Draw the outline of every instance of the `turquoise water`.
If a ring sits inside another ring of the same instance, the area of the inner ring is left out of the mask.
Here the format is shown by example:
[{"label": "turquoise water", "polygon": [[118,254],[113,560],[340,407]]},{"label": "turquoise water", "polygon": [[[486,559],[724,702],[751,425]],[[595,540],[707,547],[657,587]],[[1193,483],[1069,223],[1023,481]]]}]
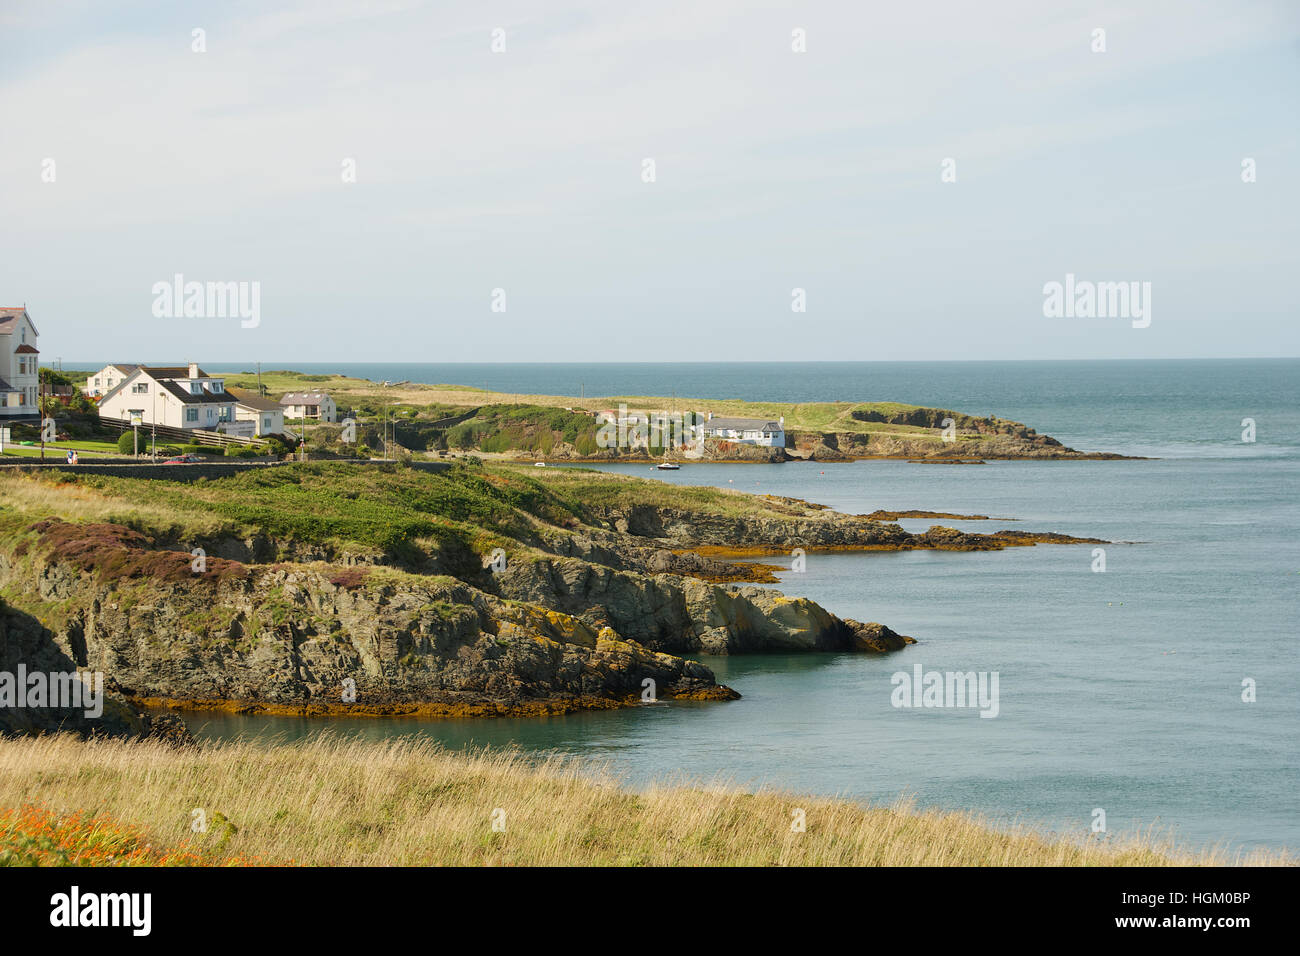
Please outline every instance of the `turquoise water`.
[{"label": "turquoise water", "polygon": [[[843,464],[692,465],[668,474],[637,465],[608,467],[662,480],[804,497],[848,512],[911,508],[986,514],[1017,521],[952,523],[970,530],[1048,530],[1108,539],[1105,573],[1093,573],[1092,546],[1043,546],[990,553],[809,554],[805,572],[783,572],[781,590],[813,598],[841,616],[880,621],[921,641],[895,656],[789,655],[705,659],[744,699],[726,704],[656,704],[630,710],[525,721],[330,722],[331,729],[370,735],[422,734],[459,746],[514,745],[606,759],[634,783],[679,774],[885,801],[907,793],[923,805],[968,810],[1059,830],[1084,831],[1102,807],[1112,833],[1156,824],[1192,844],[1300,847],[1297,746],[1300,706],[1295,640],[1300,618],[1300,360],[1210,362],[948,363],[926,366],[825,368],[822,397],[896,398],[1021,419],[1075,447],[1160,456],[1152,461],[991,463],[979,466],[932,466],[890,461]],[[902,709],[891,706],[891,675],[920,663],[926,670],[998,672],[1000,713],[983,720],[974,709]],[[308,734],[321,725],[292,719],[222,717],[190,721],[203,735]],[[798,401],[817,388],[799,378],[787,385],[751,365],[748,385],[722,378],[728,394]],[[608,389],[701,395],[719,377],[709,370],[693,383],[675,366],[643,372],[670,387]],[[540,367],[515,367],[521,391],[555,392],[563,369],[548,383]],[[1256,419],[1257,442],[1240,442],[1243,417]],[[875,382],[894,376],[878,389],[851,391],[852,379]],[[1257,684],[1256,703],[1240,699],[1246,677]],[[438,371],[423,380],[472,381]],[[905,528],[923,530],[929,521],[903,521]]]}]

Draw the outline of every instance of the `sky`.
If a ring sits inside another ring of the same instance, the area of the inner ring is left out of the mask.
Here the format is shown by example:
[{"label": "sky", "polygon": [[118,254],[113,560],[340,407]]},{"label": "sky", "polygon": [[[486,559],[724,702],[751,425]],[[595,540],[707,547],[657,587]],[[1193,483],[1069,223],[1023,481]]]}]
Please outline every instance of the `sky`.
[{"label": "sky", "polygon": [[[47,361],[357,362],[910,360],[1300,356],[1300,3],[1251,0],[1104,3],[1037,0],[770,3],[734,0],[617,4],[579,1],[451,3],[410,0],[200,2],[0,1],[0,306],[27,305]],[[1044,314],[1046,284],[1133,281],[1150,290],[1147,317]],[[182,282],[235,282],[259,296],[255,320],[160,302],[159,287]]]}]

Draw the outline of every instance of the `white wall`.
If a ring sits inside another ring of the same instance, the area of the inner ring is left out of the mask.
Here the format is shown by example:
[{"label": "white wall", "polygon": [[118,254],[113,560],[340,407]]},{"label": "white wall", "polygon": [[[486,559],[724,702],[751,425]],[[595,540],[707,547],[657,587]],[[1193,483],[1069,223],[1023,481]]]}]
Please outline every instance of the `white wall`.
[{"label": "white wall", "polygon": [[[28,415],[36,413],[39,396],[39,356],[30,354],[14,354],[16,349],[25,343],[39,349],[36,330],[26,316],[20,316],[12,331],[0,336],[0,375],[19,393],[0,396],[0,415]],[[25,371],[19,372],[19,367],[24,367]]]}]

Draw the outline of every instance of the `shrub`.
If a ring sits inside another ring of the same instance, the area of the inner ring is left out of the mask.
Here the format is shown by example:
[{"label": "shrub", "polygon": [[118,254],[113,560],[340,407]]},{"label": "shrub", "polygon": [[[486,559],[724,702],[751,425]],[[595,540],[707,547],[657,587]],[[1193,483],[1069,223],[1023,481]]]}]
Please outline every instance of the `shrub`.
[{"label": "shrub", "polygon": [[126,430],[119,436],[117,444],[118,451],[123,454],[132,454],[135,449],[135,437],[132,430]]},{"label": "shrub", "polygon": [[262,449],[252,446],[240,446],[233,445],[225,447],[224,454],[226,457],[239,458],[254,458],[263,457],[265,453]]}]

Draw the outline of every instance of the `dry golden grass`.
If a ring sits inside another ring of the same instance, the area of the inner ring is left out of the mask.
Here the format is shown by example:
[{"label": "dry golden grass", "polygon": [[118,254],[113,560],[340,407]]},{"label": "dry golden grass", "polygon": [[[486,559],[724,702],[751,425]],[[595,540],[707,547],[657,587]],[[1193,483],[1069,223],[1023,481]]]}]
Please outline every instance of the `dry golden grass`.
[{"label": "dry golden grass", "polygon": [[[1130,865],[1290,863],[1282,854],[1231,857],[1220,851],[1186,853],[1148,838],[1125,843],[1051,837],[1024,830],[998,831],[967,815],[917,811],[905,805],[875,809],[840,800],[769,792],[748,793],[725,786],[663,785],[635,793],[598,768],[556,758],[533,759],[517,752],[451,753],[425,741],[366,742],[327,736],[283,746],[228,743],[178,750],[153,742],[83,741],[66,736],[0,740],[0,808],[33,805],[62,813],[102,814],[141,828],[161,845],[185,844],[203,852],[205,840],[220,840],[223,855],[317,865]],[[191,833],[192,810],[223,821],[219,835]],[[806,832],[791,832],[795,809],[806,814]],[[493,811],[503,811],[504,832],[493,832]]]},{"label": "dry golden grass", "polygon": [[115,496],[84,484],[60,483],[42,474],[25,474],[6,469],[0,471],[0,508],[32,518],[56,515],[71,521],[103,522],[155,528],[186,527],[194,530],[213,531],[222,526],[218,518],[191,509],[173,508],[162,502]]}]

